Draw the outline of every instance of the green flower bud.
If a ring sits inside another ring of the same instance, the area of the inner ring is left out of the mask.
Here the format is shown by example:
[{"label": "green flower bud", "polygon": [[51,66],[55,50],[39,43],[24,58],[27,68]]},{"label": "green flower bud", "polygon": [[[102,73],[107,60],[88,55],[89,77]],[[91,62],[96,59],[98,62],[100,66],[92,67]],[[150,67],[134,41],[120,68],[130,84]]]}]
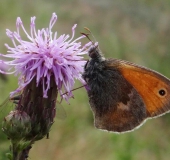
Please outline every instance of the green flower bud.
[{"label": "green flower bud", "polygon": [[27,115],[27,113],[23,111],[15,110],[16,111],[11,111],[4,119],[2,125],[2,129],[5,134],[12,140],[17,141],[25,138],[26,135],[30,132],[31,128],[31,121],[29,115]]}]

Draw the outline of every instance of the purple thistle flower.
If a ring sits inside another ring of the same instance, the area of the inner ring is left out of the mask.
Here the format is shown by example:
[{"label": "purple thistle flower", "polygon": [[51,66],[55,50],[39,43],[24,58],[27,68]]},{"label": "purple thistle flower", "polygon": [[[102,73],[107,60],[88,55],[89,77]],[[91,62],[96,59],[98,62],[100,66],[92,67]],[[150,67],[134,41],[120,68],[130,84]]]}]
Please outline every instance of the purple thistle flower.
[{"label": "purple thistle flower", "polygon": [[[16,25],[17,31],[13,32],[8,29],[6,31],[7,36],[12,40],[14,47],[11,47],[7,44],[5,44],[8,50],[9,54],[3,55],[1,53],[1,56],[14,59],[10,61],[4,61],[3,63],[7,64],[10,68],[10,69],[14,68],[14,71],[10,72],[5,72],[1,70],[0,73],[19,75],[19,87],[15,91],[11,92],[11,96],[22,91],[35,77],[37,87],[40,83],[43,87],[43,98],[48,98],[47,93],[50,88],[50,81],[51,77],[54,77],[57,88],[60,95],[66,100],[73,96],[72,91],[75,79],[77,79],[84,83],[81,74],[83,71],[83,67],[86,62],[81,55],[87,54],[86,48],[91,45],[91,42],[83,46],[82,47],[81,42],[78,41],[85,37],[81,36],[73,41],[75,33],[76,24],[72,28],[72,37],[64,34],[60,36],[58,36],[56,31],[53,35],[52,28],[57,20],[57,15],[53,12],[48,28],[43,28],[40,30],[36,31],[35,24],[35,17],[31,18],[30,30],[30,34],[27,33],[22,22],[19,16],[16,21]],[[22,29],[26,35],[28,39],[28,41],[23,40],[20,35],[20,29]],[[67,91],[67,95],[61,95]]]},{"label": "purple thistle flower", "polygon": [[[13,157],[27,157],[33,143],[41,139],[46,135],[48,135],[56,114],[57,101],[56,101],[58,94],[67,101],[71,97],[73,96],[72,91],[75,80],[76,79],[80,80],[83,84],[85,84],[81,74],[83,72],[86,61],[84,60],[82,55],[87,54],[87,49],[92,43],[90,42],[82,46],[80,40],[86,36],[84,36],[74,39],[76,24],[72,28],[72,36],[66,35],[64,34],[58,37],[57,32],[52,33],[52,28],[57,20],[57,15],[53,12],[48,28],[44,28],[36,31],[35,24],[35,17],[31,17],[30,34],[27,33],[20,18],[17,18],[16,24],[17,30],[13,32],[7,29],[6,32],[7,36],[12,40],[14,47],[11,47],[7,44],[5,44],[9,53],[5,55],[1,54],[0,57],[10,58],[13,60],[1,60],[0,64],[9,66],[9,71],[2,70],[0,67],[0,72],[4,74],[12,74],[19,75],[19,80],[18,82],[19,86],[15,91],[11,92],[11,100],[13,100],[16,105],[14,111],[10,112],[4,121],[4,133],[11,139],[12,147]],[[20,35],[20,28],[26,34],[28,41],[22,39]],[[18,135],[21,129],[22,134]],[[15,96],[18,92],[20,96]],[[62,94],[66,92],[68,94]]]}]

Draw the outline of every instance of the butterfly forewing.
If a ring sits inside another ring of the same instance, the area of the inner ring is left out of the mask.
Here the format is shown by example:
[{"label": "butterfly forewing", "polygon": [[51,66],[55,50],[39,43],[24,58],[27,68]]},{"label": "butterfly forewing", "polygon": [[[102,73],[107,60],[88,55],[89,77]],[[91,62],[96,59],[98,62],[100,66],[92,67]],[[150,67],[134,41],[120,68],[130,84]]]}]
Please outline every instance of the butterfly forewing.
[{"label": "butterfly forewing", "polygon": [[170,97],[170,80],[164,76],[157,72],[147,68],[128,62],[122,60],[118,60],[117,59],[113,60],[110,60],[110,64],[116,67],[120,71],[123,76],[137,91],[141,96],[146,106],[147,111],[148,113],[148,117],[152,117],[161,115],[165,113],[170,110],[170,101],[169,103]]}]

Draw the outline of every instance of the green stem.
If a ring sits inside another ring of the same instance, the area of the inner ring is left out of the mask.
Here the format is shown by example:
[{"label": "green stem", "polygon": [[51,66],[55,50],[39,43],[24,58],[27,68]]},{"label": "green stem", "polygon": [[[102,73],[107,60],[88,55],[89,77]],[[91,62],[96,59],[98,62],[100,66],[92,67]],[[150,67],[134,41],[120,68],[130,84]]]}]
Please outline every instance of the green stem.
[{"label": "green stem", "polygon": [[29,146],[22,151],[20,156],[19,159],[20,160],[27,160],[30,149],[32,148],[31,145]]},{"label": "green stem", "polygon": [[21,151],[18,146],[17,143],[12,143],[12,152],[13,156],[12,160],[27,160],[30,149],[32,148],[31,145],[30,145]]},{"label": "green stem", "polygon": [[19,158],[21,153],[22,152],[18,150],[18,146],[17,143],[12,142],[12,154],[13,154],[12,158],[13,156],[12,160],[19,160]]}]

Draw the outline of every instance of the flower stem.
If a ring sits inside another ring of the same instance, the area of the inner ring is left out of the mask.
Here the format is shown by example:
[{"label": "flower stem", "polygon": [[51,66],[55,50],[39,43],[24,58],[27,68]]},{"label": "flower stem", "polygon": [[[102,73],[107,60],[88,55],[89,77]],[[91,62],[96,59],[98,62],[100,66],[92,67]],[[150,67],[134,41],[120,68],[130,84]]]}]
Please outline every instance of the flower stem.
[{"label": "flower stem", "polygon": [[32,148],[31,145],[29,146],[22,151],[20,156],[19,159],[20,160],[27,160],[30,149]]},{"label": "flower stem", "polygon": [[22,151],[18,150],[18,146],[17,143],[12,143],[12,152],[13,156],[12,160],[27,160],[30,149],[32,148],[31,145],[30,145],[24,149]]},{"label": "flower stem", "polygon": [[13,156],[12,160],[19,160],[19,158],[21,153],[22,152],[18,150],[17,143],[13,142],[12,143],[12,154],[13,154],[12,158]]},{"label": "flower stem", "polygon": [[12,155],[8,158],[11,160],[26,160],[28,157],[28,155],[33,143],[36,141],[40,140],[50,133],[50,129],[51,127],[54,122],[54,120],[56,113],[56,101],[58,92],[57,85],[56,87],[54,76],[52,75],[50,82],[49,91],[48,89],[47,96],[49,97],[45,98],[43,96],[43,84],[38,84],[40,85],[36,86],[36,79],[34,78],[23,90],[22,94],[19,96],[13,97],[14,102],[16,105],[15,110],[10,112],[4,119],[2,128],[4,132],[9,138],[11,141],[11,153]]},{"label": "flower stem", "polygon": [[19,160],[18,157],[19,159],[19,154],[16,148],[14,147],[17,145],[13,144],[12,143],[12,148],[13,160]]}]

